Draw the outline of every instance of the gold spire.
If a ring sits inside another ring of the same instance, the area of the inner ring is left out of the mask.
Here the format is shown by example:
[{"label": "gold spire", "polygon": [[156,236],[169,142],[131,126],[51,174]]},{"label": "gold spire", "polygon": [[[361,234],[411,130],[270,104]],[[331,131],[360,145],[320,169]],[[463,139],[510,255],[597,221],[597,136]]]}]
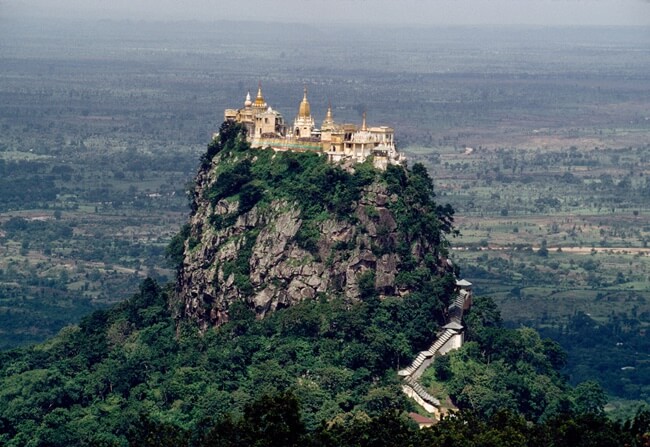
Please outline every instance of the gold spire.
[{"label": "gold spire", "polygon": [[302,118],[309,118],[311,115],[310,109],[310,105],[307,99],[307,88],[305,85],[304,90],[304,96],[302,102],[300,103],[298,116]]},{"label": "gold spire", "polygon": [[333,124],[334,124],[332,110],[331,103],[332,102],[328,101],[328,107],[327,111],[326,116],[322,124],[322,130],[332,130]]},{"label": "gold spire", "polygon": [[262,81],[258,82],[258,91],[256,99],[254,103],[254,106],[262,108],[266,108],[266,103],[262,94],[261,82]]},{"label": "gold spire", "polygon": [[367,131],[366,117],[366,113],[364,110],[362,117],[362,124],[361,131]]},{"label": "gold spire", "polygon": [[326,116],[325,121],[329,123],[333,122],[333,117],[332,113],[331,102],[328,101],[328,107]]}]

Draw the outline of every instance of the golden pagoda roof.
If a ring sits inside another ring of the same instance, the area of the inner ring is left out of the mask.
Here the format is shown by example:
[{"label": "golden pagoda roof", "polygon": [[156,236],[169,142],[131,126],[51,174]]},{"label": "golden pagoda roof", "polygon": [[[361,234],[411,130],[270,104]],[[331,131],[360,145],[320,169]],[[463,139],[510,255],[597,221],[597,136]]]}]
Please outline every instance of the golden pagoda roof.
[{"label": "golden pagoda roof", "polygon": [[328,102],[328,107],[325,119],[324,120],[321,127],[323,131],[324,130],[330,131],[334,129],[334,123],[332,110],[331,103]]},{"label": "golden pagoda roof", "polygon": [[261,81],[258,85],[258,92],[255,101],[253,105],[256,107],[262,108],[266,108],[268,106],[267,105],[262,94]]},{"label": "golden pagoda roof", "polygon": [[333,117],[331,103],[328,103],[328,107],[326,117],[324,122],[333,123]]},{"label": "golden pagoda roof", "polygon": [[305,86],[304,91],[304,95],[303,99],[300,104],[298,116],[304,118],[308,118],[311,116],[310,105],[307,99],[307,89]]}]

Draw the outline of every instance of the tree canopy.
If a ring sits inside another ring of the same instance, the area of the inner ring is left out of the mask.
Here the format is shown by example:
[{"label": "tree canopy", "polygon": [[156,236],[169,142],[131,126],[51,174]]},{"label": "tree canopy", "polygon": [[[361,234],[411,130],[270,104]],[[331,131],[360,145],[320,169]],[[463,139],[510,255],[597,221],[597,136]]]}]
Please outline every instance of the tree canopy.
[{"label": "tree canopy", "polygon": [[[401,393],[395,370],[412,359],[418,334],[410,320],[426,317],[428,304],[415,297],[374,302],[309,301],[276,313],[259,322],[246,307],[233,309],[231,322],[202,336],[189,324],[176,325],[166,305],[170,289],[161,289],[153,280],[145,280],[134,297],[108,310],[95,312],[46,343],[0,353],[0,444],[10,446],[35,445],[139,445],[260,445],[364,445],[453,445],[590,446],[645,445],[650,417],[644,412],[624,426],[610,421],[602,414],[602,393],[591,383],[572,390],[554,372],[555,348],[529,329],[490,335],[490,325],[499,319],[483,310],[483,333],[451,356],[450,389],[463,410],[428,430],[418,431],[402,411],[416,409]],[[492,306],[479,304],[476,309],[488,309]]]}]

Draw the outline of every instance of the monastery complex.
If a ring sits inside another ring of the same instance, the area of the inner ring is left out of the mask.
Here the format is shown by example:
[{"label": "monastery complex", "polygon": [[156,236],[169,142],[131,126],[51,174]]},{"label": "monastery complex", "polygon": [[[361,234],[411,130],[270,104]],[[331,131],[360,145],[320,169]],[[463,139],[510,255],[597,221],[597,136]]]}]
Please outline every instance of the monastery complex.
[{"label": "monastery complex", "polygon": [[298,113],[290,127],[281,114],[266,103],[260,85],[254,102],[248,92],[242,109],[225,109],[224,119],[241,123],[246,127],[249,141],[252,147],[266,148],[270,147],[277,151],[311,151],[326,154],[330,162],[362,162],[372,155],[374,167],[385,170],[389,164],[405,164],[405,157],[397,151],[394,139],[394,129],[386,126],[371,127],[367,126],[365,113],[360,127],[354,124],[340,124],[334,122],[330,104],[320,129],[317,129],[305,88],[303,98],[298,107]]}]

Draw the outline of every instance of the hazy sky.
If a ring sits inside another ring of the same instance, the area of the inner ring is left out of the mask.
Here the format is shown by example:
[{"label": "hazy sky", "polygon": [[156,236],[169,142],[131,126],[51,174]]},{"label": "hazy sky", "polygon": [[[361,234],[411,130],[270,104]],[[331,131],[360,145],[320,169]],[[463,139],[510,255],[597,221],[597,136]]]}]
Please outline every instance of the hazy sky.
[{"label": "hazy sky", "polygon": [[604,25],[650,25],[650,0],[247,0],[243,1],[223,0],[0,0],[0,17],[7,19],[19,17],[51,17],[119,19],[126,18],[137,20],[254,20],[279,22],[353,22],[379,24],[389,23],[402,24],[468,24]]}]

